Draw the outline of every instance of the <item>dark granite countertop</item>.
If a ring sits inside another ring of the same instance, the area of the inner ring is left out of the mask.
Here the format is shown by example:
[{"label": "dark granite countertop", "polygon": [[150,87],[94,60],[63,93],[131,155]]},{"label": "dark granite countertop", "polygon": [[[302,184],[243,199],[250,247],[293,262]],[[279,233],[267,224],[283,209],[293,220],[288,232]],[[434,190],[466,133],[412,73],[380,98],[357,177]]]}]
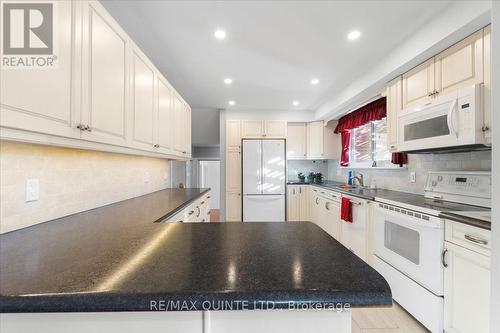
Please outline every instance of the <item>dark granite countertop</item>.
[{"label": "dark granite countertop", "polygon": [[249,309],[266,307],[253,301],[270,301],[277,308],[288,306],[288,301],[307,305],[348,304],[352,306],[391,305],[392,301],[390,288],[382,276],[316,225],[309,222],[291,223],[152,223],[156,217],[149,214],[162,200],[145,201],[116,206],[112,205],[83,214],[42,224],[0,236],[0,312],[93,312],[116,311],[148,311],[152,301],[186,301],[190,310],[218,310],[217,301],[247,301]]},{"label": "dark granite countertop", "polygon": [[439,217],[458,222],[481,228],[484,229],[491,230],[491,221],[489,221],[485,219],[481,219],[480,216],[473,217],[460,214],[460,212],[444,212],[439,215]]}]

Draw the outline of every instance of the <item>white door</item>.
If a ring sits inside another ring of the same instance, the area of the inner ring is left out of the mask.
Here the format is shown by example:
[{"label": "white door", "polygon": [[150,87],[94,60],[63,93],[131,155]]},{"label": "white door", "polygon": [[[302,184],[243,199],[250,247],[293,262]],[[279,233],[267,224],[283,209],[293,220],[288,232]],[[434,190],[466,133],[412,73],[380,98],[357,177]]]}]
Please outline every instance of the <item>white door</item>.
[{"label": "white door", "polygon": [[258,195],[262,194],[262,140],[244,140],[243,143],[243,195]]},{"label": "white door", "polygon": [[211,208],[216,209],[220,209],[220,161],[200,161],[200,166],[199,171],[200,175],[199,179],[201,188],[211,188]]},{"label": "white door", "polygon": [[448,242],[444,242],[447,251],[446,258],[447,266],[444,271],[445,280],[444,283],[444,316],[446,332],[455,333],[466,333],[470,332],[479,333],[485,333],[490,332],[489,326],[490,318],[490,283],[491,285],[490,257],[483,255]]},{"label": "white door", "polygon": [[133,51],[133,82],[132,87],[133,91],[132,116],[132,143],[138,148],[144,148],[148,150],[153,150],[153,128],[155,112],[154,90],[155,82],[155,71],[152,65],[136,46]]},{"label": "white door", "polygon": [[287,152],[287,159],[306,159],[306,138],[307,132],[305,123],[292,123],[288,124],[287,133],[287,140],[286,144]]},{"label": "white door", "polygon": [[285,195],[260,195],[258,196],[243,196],[243,222],[281,222],[285,221]]},{"label": "white door", "polygon": [[79,109],[79,97],[76,82],[79,77],[79,68],[75,61],[78,57],[79,51],[79,36],[75,32],[79,22],[76,8],[79,4],[74,1],[59,1],[55,7],[53,15],[58,26],[54,39],[58,40],[57,68],[41,69],[9,69],[2,65],[0,76],[0,125],[7,127],[68,137],[80,137],[80,131],[75,128],[80,120]]},{"label": "white door", "polygon": [[185,118],[184,105],[182,101],[178,95],[174,92],[173,101],[173,122],[174,126],[173,131],[173,148],[176,153],[183,156],[187,153],[185,150],[185,126],[186,122]]},{"label": "white door", "polygon": [[126,34],[98,2],[86,2],[83,8],[83,31],[82,74],[82,104],[81,123],[90,127],[91,132],[82,130],[81,139],[126,146],[127,103],[129,99],[128,92],[129,58],[127,50],[128,46],[128,38]]},{"label": "white door", "polygon": [[262,193],[267,195],[272,194],[285,194],[286,189],[285,188],[285,147],[284,140],[264,140],[262,143],[262,164],[263,166]]},{"label": "white door", "polygon": [[170,152],[172,145],[173,114],[172,88],[162,79],[157,79],[158,85],[158,118],[156,126],[157,132],[157,143],[159,146],[158,148],[166,152]]}]

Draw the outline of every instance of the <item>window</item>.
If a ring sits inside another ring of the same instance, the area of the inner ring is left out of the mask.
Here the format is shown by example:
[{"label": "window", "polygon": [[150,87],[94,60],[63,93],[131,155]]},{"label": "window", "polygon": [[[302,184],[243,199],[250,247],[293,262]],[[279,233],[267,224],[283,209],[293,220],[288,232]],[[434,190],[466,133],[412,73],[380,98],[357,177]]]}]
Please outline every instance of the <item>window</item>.
[{"label": "window", "polygon": [[385,117],[383,119],[371,122],[353,129],[351,132],[351,136],[349,164],[349,168],[360,168],[383,167],[398,167],[391,163],[391,153],[388,148],[387,139],[387,122]]}]

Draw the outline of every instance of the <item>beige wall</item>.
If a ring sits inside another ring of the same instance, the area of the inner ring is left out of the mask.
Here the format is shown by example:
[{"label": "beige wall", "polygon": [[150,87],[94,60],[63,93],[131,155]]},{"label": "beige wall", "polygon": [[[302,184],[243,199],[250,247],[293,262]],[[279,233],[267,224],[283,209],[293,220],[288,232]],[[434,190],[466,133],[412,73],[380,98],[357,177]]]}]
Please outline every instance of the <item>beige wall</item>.
[{"label": "beige wall", "polygon": [[[0,233],[3,233],[78,212],[156,191],[170,186],[170,161],[164,159],[54,147],[0,141]],[[25,203],[26,181],[29,177],[39,179],[40,188],[38,201]]]}]

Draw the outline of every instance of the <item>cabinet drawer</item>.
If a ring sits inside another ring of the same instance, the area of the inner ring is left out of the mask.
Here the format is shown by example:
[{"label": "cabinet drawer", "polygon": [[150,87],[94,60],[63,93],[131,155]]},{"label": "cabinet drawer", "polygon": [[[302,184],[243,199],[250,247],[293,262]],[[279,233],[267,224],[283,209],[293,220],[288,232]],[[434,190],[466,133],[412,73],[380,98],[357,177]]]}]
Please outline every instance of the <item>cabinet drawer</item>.
[{"label": "cabinet drawer", "polygon": [[485,229],[479,228],[461,223],[447,220],[445,227],[445,240],[452,243],[462,246],[466,248],[489,256],[491,249],[491,232]]}]

